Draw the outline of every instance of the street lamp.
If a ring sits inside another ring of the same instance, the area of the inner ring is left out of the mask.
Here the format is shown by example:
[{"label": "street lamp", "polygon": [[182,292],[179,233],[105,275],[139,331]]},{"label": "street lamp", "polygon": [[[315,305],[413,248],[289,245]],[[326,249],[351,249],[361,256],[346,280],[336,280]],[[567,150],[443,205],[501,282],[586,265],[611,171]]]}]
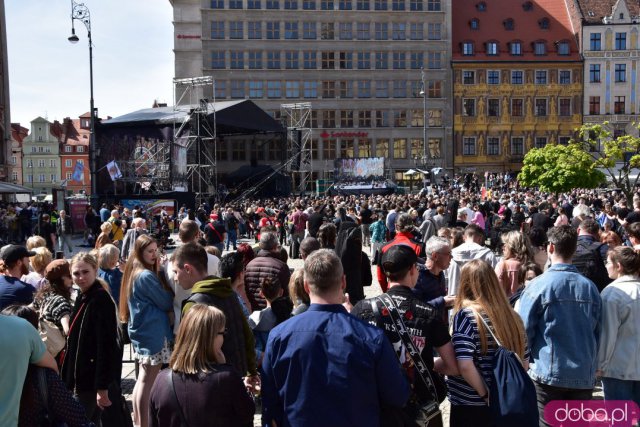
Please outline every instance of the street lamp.
[{"label": "street lamp", "polygon": [[82,3],[77,3],[73,0],[71,0],[72,11],[71,15],[72,27],[72,34],[68,38],[69,42],[74,44],[78,42],[80,38],[75,34],[74,20],[78,20],[84,24],[88,33],[89,57],[90,101],[90,129],[89,152],[89,156],[91,183],[91,197],[95,203],[97,196],[96,151],[95,128],[96,114],[94,106],[93,83],[93,71],[92,40],[91,31],[90,10]]},{"label": "street lamp", "polygon": [[[421,76],[422,88],[419,93],[423,98],[423,150],[422,159],[424,168],[427,169],[427,132],[427,98],[426,75],[424,68],[425,67],[421,67]],[[430,176],[430,170],[429,173]]]}]

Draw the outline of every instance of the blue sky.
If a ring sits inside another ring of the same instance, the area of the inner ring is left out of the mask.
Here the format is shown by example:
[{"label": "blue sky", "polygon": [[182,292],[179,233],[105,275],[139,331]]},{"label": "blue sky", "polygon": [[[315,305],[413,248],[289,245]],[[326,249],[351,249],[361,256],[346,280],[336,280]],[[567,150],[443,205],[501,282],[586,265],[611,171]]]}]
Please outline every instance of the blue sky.
[{"label": "blue sky", "polygon": [[[65,117],[76,118],[89,110],[89,53],[86,27],[80,21],[75,21],[76,34],[81,38],[77,44],[71,44],[67,39],[71,32],[71,0],[5,0],[11,104],[11,122],[19,122],[28,129],[29,122],[39,116],[61,120]],[[174,70],[172,8],[168,0],[85,0],[84,4],[90,9],[93,45],[94,83],[94,101],[101,117],[116,116],[143,108],[150,107],[155,99],[172,105],[172,81]]]}]

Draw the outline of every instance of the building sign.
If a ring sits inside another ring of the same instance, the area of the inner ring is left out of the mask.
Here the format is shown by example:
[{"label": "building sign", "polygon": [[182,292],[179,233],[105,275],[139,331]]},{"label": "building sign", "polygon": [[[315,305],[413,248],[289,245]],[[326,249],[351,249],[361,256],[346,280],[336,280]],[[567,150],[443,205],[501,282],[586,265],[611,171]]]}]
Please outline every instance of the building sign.
[{"label": "building sign", "polygon": [[333,138],[364,138],[368,136],[368,132],[360,132],[338,131],[333,131],[329,132],[325,131],[320,134],[320,137],[324,139]]}]

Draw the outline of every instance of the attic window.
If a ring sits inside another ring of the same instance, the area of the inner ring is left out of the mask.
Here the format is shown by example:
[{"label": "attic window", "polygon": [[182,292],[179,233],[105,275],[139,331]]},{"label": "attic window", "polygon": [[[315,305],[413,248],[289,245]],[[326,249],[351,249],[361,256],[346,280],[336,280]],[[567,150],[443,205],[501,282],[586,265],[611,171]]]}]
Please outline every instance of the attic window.
[{"label": "attic window", "polygon": [[522,6],[524,11],[531,11],[533,7],[533,5],[531,1],[526,1]]},{"label": "attic window", "polygon": [[477,10],[482,12],[485,11],[486,11],[487,6],[485,2],[484,1],[482,2],[477,3],[476,8]]},{"label": "attic window", "polygon": [[588,16],[591,17],[595,17],[595,13],[592,11],[588,11]]},{"label": "attic window", "polygon": [[471,29],[475,30],[479,29],[479,21],[476,17],[469,22],[469,24]]},{"label": "attic window", "polygon": [[514,20],[510,18],[507,19],[503,21],[503,25],[506,31],[507,30],[512,31],[514,28]]},{"label": "attic window", "polygon": [[619,15],[619,19],[622,20],[624,19],[624,13],[620,13]]},{"label": "attic window", "polygon": [[549,29],[549,25],[550,23],[548,18],[543,18],[538,21],[538,23],[540,28],[543,29]]}]

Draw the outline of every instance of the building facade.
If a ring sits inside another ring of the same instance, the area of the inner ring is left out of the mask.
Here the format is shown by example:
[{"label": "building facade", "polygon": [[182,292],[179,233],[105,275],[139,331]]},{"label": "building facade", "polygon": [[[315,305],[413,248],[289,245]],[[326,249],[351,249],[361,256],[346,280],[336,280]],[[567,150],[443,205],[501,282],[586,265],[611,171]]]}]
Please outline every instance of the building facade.
[{"label": "building facade", "polygon": [[[217,100],[249,98],[276,118],[280,118],[281,104],[311,102],[311,139],[312,179],[329,178],[336,158],[385,157],[388,174],[401,181],[408,178],[402,173],[411,167],[426,166],[451,168],[453,164],[451,104],[450,100],[451,0],[171,0],[174,10],[175,77],[180,78],[211,76],[215,77],[215,93],[203,95]],[[223,141],[228,155],[218,163],[218,173],[229,173],[253,159],[276,165],[272,153],[281,149],[270,145],[258,146],[250,141]]]},{"label": "building facade", "polygon": [[[76,194],[84,194],[89,195],[91,191],[88,150],[90,137],[90,113],[88,112],[76,119],[65,118],[62,125],[64,130],[62,142],[60,145],[60,162],[62,187],[66,189],[66,194],[69,196]],[[83,171],[74,177],[74,173],[77,169]]]},{"label": "building facade", "polygon": [[23,185],[23,179],[22,168],[23,162],[22,160],[23,156],[22,142],[28,135],[29,130],[23,127],[18,123],[11,123],[11,154],[8,163],[8,181],[16,184]]},{"label": "building facade", "polygon": [[453,18],[453,50],[452,57],[453,79],[455,171],[459,173],[518,171],[527,152],[534,147],[542,147],[550,143],[567,143],[574,135],[574,130],[582,124],[583,66],[567,10],[563,3],[553,0],[503,2],[496,0],[478,0],[456,9]]},{"label": "building facade", "polygon": [[584,123],[599,123],[608,122],[608,129],[614,137],[630,134],[638,137],[638,131],[634,124],[638,122],[640,109],[640,83],[639,79],[640,55],[639,25],[640,21],[640,5],[637,1],[615,0],[577,0],[579,7],[575,10],[580,13],[578,20],[581,24],[581,49],[584,59]]},{"label": "building facade", "polygon": [[23,185],[33,189],[33,194],[52,194],[52,188],[60,188],[60,161],[59,148],[62,136],[62,127],[60,123],[56,121],[52,123],[41,117],[39,117],[31,121],[31,132],[23,141],[23,158],[22,162],[23,178]]}]

